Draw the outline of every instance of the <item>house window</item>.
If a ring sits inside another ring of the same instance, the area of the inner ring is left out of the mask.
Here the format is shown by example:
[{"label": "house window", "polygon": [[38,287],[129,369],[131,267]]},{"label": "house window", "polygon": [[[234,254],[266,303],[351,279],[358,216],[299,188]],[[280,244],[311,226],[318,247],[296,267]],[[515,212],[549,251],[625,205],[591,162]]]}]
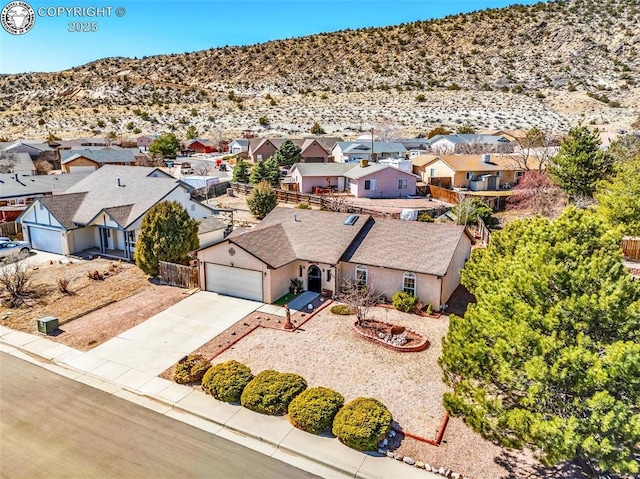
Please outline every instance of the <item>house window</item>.
[{"label": "house window", "polygon": [[365,287],[368,283],[368,270],[366,266],[362,265],[358,265],[355,269],[355,277],[356,281],[360,287]]},{"label": "house window", "polygon": [[372,180],[365,180],[364,185],[364,189],[367,190],[376,190],[376,180],[374,179],[370,179]]},{"label": "house window", "polygon": [[496,174],[497,176],[501,178],[503,176],[503,172],[502,171],[498,171]]},{"label": "house window", "polygon": [[326,281],[329,282],[332,280],[332,271],[331,269],[327,269],[327,277]]},{"label": "house window", "polygon": [[256,157],[258,161],[261,161],[263,158],[262,154],[257,154]]},{"label": "house window", "polygon": [[467,172],[466,175],[466,179],[468,180],[472,180],[474,177],[474,173],[472,172]]},{"label": "house window", "polygon": [[136,244],[135,243],[135,231],[127,231],[127,239],[130,245]]},{"label": "house window", "polygon": [[432,177],[432,178],[436,176],[436,170],[435,168],[431,168],[430,171],[430,177]]},{"label": "house window", "polygon": [[416,277],[415,273],[409,272],[405,272],[403,275],[403,291],[410,294],[414,296],[416,295]]},{"label": "house window", "polygon": [[397,190],[407,190],[408,188],[408,180],[406,179],[398,179],[398,183],[397,181],[398,186]]},{"label": "house window", "polygon": [[191,211],[195,211],[196,207],[195,204],[191,204]]}]

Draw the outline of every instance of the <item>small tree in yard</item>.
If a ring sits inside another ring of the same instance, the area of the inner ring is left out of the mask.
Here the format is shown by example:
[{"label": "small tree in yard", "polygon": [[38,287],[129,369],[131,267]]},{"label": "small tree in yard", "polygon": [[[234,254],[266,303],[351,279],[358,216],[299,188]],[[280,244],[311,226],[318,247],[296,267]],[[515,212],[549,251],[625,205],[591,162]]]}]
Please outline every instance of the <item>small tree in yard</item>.
[{"label": "small tree in yard", "polygon": [[175,133],[164,133],[156,138],[149,147],[148,151],[153,157],[170,158],[176,158],[180,145]]},{"label": "small tree in yard", "polygon": [[165,201],[157,204],[148,211],[143,220],[134,255],[136,265],[146,273],[152,276],[158,276],[158,262],[163,261],[181,264],[188,264],[189,260],[188,253],[198,248],[199,241],[197,236],[199,221],[191,218],[185,208],[177,201]]},{"label": "small tree in yard", "polygon": [[276,151],[272,157],[277,161],[278,165],[289,168],[294,164],[302,161],[301,148],[293,143],[291,140],[287,139],[280,146]]},{"label": "small tree in yard", "polygon": [[379,301],[380,295],[371,284],[364,286],[359,278],[347,278],[342,281],[340,293],[337,296],[338,301],[347,304],[356,315],[358,324],[361,325],[366,318],[369,312]]},{"label": "small tree in yard", "polygon": [[247,203],[251,213],[259,219],[263,219],[277,204],[277,197],[275,192],[272,188],[268,181],[262,181],[256,185],[247,199]]},{"label": "small tree in yard", "polygon": [[249,183],[250,179],[250,167],[248,163],[242,159],[239,159],[236,164],[233,170],[232,181],[240,183]]},{"label": "small tree in yard", "polygon": [[533,170],[527,171],[517,185],[512,188],[512,195],[507,198],[507,210],[531,210],[535,213],[547,217],[554,217],[560,214],[566,203],[566,197],[557,185],[551,182],[546,172],[542,171]]},{"label": "small tree in yard", "polygon": [[0,287],[9,294],[9,304],[13,307],[18,306],[23,303],[29,291],[30,279],[33,273],[28,270],[28,266],[25,260],[27,258],[23,255],[15,254],[6,259],[7,264],[2,265],[0,269]]}]

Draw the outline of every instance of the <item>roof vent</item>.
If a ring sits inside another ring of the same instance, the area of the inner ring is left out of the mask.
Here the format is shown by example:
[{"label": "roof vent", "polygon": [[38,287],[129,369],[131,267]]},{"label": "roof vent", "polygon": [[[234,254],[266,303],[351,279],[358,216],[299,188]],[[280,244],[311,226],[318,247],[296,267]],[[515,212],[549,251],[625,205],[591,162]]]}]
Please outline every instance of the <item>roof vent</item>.
[{"label": "roof vent", "polygon": [[348,225],[351,226],[355,224],[359,217],[359,215],[353,214],[352,214],[348,216],[348,218],[344,221],[344,225]]},{"label": "roof vent", "polygon": [[491,161],[491,155],[489,154],[482,154],[482,162],[485,163],[490,163]]}]

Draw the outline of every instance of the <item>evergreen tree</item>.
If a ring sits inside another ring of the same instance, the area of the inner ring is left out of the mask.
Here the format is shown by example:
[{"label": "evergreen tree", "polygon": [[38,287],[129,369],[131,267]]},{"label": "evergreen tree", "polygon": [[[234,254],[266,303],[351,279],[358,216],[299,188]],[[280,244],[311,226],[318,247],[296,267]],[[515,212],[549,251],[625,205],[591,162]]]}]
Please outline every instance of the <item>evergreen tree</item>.
[{"label": "evergreen tree", "polygon": [[617,163],[616,174],[611,180],[606,180],[600,183],[595,197],[598,202],[597,211],[608,223],[614,226],[620,226],[624,234],[635,236],[640,236],[640,153],[636,158]]},{"label": "evergreen tree", "polygon": [[250,177],[250,166],[247,162],[240,158],[236,163],[236,164],[233,170],[232,181],[240,183],[249,183]]},{"label": "evergreen tree", "polygon": [[591,132],[585,125],[570,130],[568,138],[562,141],[557,155],[552,158],[547,170],[552,181],[574,200],[583,197],[592,198],[599,180],[608,178],[612,172],[613,162],[611,157],[607,153],[600,149],[601,142],[596,132]]},{"label": "evergreen tree", "polygon": [[278,165],[277,159],[272,156],[270,159],[265,162],[265,166],[266,170],[267,178],[266,178],[269,182],[274,188],[278,188],[280,183],[280,169]]},{"label": "evergreen tree", "polygon": [[474,430],[509,447],[530,446],[539,452],[546,464],[583,457],[602,470],[623,473],[637,473],[640,436],[640,284],[634,282],[623,266],[619,245],[620,238],[592,213],[571,207],[555,222],[540,218],[513,222],[494,235],[489,246],[474,253],[462,272],[462,282],[476,297],[477,303],[469,306],[463,319],[452,315],[439,362],[453,391],[444,395],[445,408],[453,415],[461,415]]},{"label": "evergreen tree", "polygon": [[458,224],[465,225],[470,225],[478,222],[478,218],[482,219],[488,228],[492,228],[496,226],[498,222],[493,215],[493,210],[485,203],[481,200],[476,198],[470,199],[467,198],[462,201],[452,209],[452,211],[458,219]]},{"label": "evergreen tree", "polygon": [[254,166],[251,172],[249,183],[253,184],[257,184],[263,181],[266,181],[270,183],[271,179],[270,177],[270,173],[265,162],[266,161],[258,161]]},{"label": "evergreen tree", "polygon": [[263,219],[277,204],[277,197],[275,192],[272,188],[268,181],[264,180],[256,185],[247,199],[247,204],[251,213],[259,219]]},{"label": "evergreen tree", "polygon": [[150,145],[148,150],[153,157],[170,158],[176,158],[180,146],[177,138],[174,133],[164,133],[156,138]]},{"label": "evergreen tree", "polygon": [[272,158],[275,158],[279,166],[290,168],[294,164],[302,161],[301,148],[294,144],[291,140],[287,139],[279,147],[274,154]]},{"label": "evergreen tree", "polygon": [[185,208],[177,201],[164,201],[152,207],[147,213],[143,219],[135,250],[134,257],[137,266],[149,275],[154,276],[158,275],[158,261],[164,261],[181,264],[188,264],[189,260],[188,253],[197,249],[200,243],[197,236],[199,221],[191,218]]}]

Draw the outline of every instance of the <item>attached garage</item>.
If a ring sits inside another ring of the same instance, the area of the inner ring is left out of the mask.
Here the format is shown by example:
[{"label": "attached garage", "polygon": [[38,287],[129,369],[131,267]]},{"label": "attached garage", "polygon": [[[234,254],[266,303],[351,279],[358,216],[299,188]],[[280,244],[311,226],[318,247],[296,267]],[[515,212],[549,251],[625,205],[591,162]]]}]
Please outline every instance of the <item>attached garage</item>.
[{"label": "attached garage", "polygon": [[250,300],[263,301],[263,275],[261,271],[256,271],[232,267],[209,263],[205,263],[205,290],[218,293]]},{"label": "attached garage", "polygon": [[60,254],[63,254],[62,247],[62,242],[61,231],[29,225],[28,230],[29,240],[32,244],[32,248],[36,250]]},{"label": "attached garage", "polygon": [[95,166],[77,166],[71,165],[68,167],[69,173],[92,173],[97,170]]}]

